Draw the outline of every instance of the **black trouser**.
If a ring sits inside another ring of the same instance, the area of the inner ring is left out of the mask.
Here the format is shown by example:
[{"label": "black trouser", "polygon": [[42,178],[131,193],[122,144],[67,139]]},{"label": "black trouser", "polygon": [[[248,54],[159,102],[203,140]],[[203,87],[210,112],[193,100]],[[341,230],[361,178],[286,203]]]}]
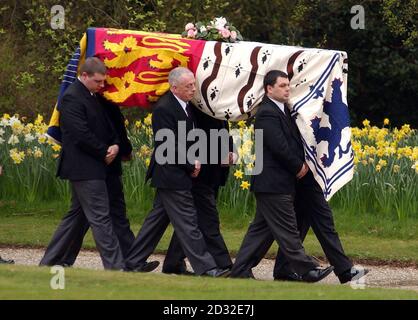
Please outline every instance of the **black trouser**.
[{"label": "black trouser", "polygon": [[[106,184],[108,192],[110,215],[114,230],[119,242],[124,259],[126,257],[128,252],[134,241],[135,237],[130,227],[130,224],[126,214],[126,207],[123,189],[122,177],[118,175],[109,174],[106,180]],[[64,257],[59,263],[62,264],[73,265],[81,249],[84,238],[90,226],[86,218],[85,220],[84,228],[80,229],[80,232],[74,234],[73,240]]]},{"label": "black trouser", "polygon": [[[321,189],[314,179],[311,173],[307,173],[309,174],[299,182],[296,187],[295,210],[297,214],[298,224],[298,228],[302,242],[303,242],[311,226],[329,262],[334,268],[334,272],[338,275],[352,268],[353,264],[345,254],[340,240],[338,234],[335,229],[332,211],[324,197]],[[276,277],[288,274],[293,271],[288,262],[281,249],[279,248],[273,275]]]},{"label": "black trouser", "polygon": [[84,236],[86,229],[86,220],[91,227],[94,239],[105,269],[123,269],[124,266],[122,253],[117,236],[114,232],[109,210],[109,201],[108,192],[105,180],[86,180],[84,181],[70,181],[72,192],[72,198],[71,209],[62,220],[48,246],[40,265],[50,265],[61,264],[68,251],[68,249],[78,245],[79,238]]},{"label": "black trouser", "polygon": [[[195,182],[191,191],[197,213],[197,218],[199,229],[201,230],[209,252],[214,258],[216,263],[219,268],[230,268],[233,264],[224,240],[220,231],[220,227],[219,214],[216,205],[217,188],[213,187],[201,182]],[[174,232],[164,261],[162,271],[169,273],[177,273],[186,270],[184,259],[186,257],[182,248],[180,242],[175,233]]]},{"label": "black trouser", "polygon": [[192,266],[195,273],[199,275],[207,271],[216,267],[216,263],[208,251],[202,234],[198,227],[197,216],[192,197],[191,191],[187,190],[178,190],[162,189],[158,188],[156,192],[153,208],[146,218],[134,242],[126,260],[126,265],[128,269],[134,269],[144,264],[155,249],[170,222],[171,222],[183,249]]},{"label": "black trouser", "polygon": [[292,268],[302,275],[318,266],[319,265],[307,256],[301,242],[297,227],[296,216],[293,205],[293,197],[290,195],[262,193],[255,193],[257,207],[255,217],[249,228],[237,255],[234,265],[231,272],[231,277],[249,277],[251,272],[251,268],[255,266],[254,262],[262,253],[266,253],[275,239],[282,249]]}]

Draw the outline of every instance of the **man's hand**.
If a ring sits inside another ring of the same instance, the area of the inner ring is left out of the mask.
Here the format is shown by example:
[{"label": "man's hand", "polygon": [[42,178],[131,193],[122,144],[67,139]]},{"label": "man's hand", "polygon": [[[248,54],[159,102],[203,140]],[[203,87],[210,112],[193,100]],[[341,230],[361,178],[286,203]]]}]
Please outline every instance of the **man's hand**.
[{"label": "man's hand", "polygon": [[302,177],[306,175],[306,174],[309,170],[309,168],[306,162],[304,162],[302,167],[300,171],[298,173],[296,177],[298,178],[296,179],[301,179]]},{"label": "man's hand", "polygon": [[195,160],[195,168],[193,172],[191,173],[191,177],[195,178],[197,177],[199,173],[201,168],[201,164],[199,160]]},{"label": "man's hand", "polygon": [[108,165],[115,159],[119,151],[119,146],[115,144],[116,145],[113,145],[109,146],[108,151],[107,149],[107,154],[105,158],[105,163]]},{"label": "man's hand", "polygon": [[238,159],[238,155],[237,154],[233,152],[229,152],[228,155],[228,159],[221,162],[221,166],[224,167],[230,166],[236,164]]}]

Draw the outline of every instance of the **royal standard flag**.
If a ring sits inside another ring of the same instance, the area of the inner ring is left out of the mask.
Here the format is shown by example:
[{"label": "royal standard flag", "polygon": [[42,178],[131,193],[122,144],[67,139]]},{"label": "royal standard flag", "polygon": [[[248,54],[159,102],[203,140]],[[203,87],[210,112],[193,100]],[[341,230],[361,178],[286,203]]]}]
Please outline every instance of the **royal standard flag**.
[{"label": "royal standard flag", "polygon": [[[67,87],[76,79],[78,67],[86,57],[95,56],[101,59],[107,67],[106,83],[102,93],[107,99],[121,106],[147,108],[169,89],[168,74],[174,67],[181,66],[189,68],[196,76],[197,91],[193,103],[204,112],[216,118],[232,121],[245,120],[254,115],[264,94],[263,79],[267,72],[274,69],[282,70],[288,73],[290,81],[292,114],[301,132],[308,164],[316,179],[322,188],[325,198],[330,199],[333,194],[353,177],[353,153],[350,141],[351,136],[347,98],[347,54],[341,51],[327,50],[241,41],[233,43],[187,39],[175,34],[156,33],[102,28],[89,28],[81,40],[80,45],[68,64],[61,86],[58,101]],[[59,141],[59,115],[55,107],[48,132],[49,136]]]}]

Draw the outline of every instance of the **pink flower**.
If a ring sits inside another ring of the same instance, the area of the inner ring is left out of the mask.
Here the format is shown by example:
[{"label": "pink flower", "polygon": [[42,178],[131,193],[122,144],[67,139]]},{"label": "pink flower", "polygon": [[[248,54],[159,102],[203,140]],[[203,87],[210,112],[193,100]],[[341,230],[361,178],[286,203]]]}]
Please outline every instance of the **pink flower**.
[{"label": "pink flower", "polygon": [[187,32],[187,37],[191,38],[195,38],[196,34],[197,34],[197,30],[193,29],[189,29]]},{"label": "pink flower", "polygon": [[220,29],[219,31],[223,38],[229,38],[231,34],[232,33],[228,30],[224,28]]},{"label": "pink flower", "polygon": [[185,31],[189,31],[190,29],[194,29],[195,27],[193,23],[188,23],[187,25],[186,23],[185,30]]},{"label": "pink flower", "polygon": [[230,34],[231,34],[230,37],[231,35],[231,40],[234,41],[237,39],[237,35],[236,31],[231,31]]}]

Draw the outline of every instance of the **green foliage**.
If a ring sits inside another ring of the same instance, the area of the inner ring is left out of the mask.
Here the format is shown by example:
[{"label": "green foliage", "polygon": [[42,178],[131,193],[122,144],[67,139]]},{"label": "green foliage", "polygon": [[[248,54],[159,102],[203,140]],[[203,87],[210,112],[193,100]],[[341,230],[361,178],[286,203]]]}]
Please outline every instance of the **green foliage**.
[{"label": "green foliage", "polygon": [[350,13],[351,6],[358,4],[349,0],[336,1],[324,0],[276,0],[272,1],[252,0],[221,2],[212,0],[192,1],[168,0],[131,0],[94,2],[85,0],[69,1],[63,4],[65,11],[65,30],[53,30],[50,26],[51,15],[50,8],[56,3],[50,0],[32,1],[3,0],[0,6],[0,83],[0,112],[17,112],[34,118],[38,112],[48,117],[56,99],[61,77],[66,64],[86,29],[91,26],[177,33],[183,32],[186,23],[194,21],[207,21],[222,15],[240,30],[246,40],[280,44],[327,48],[347,51],[349,58],[349,83],[348,98],[354,126],[366,117],[374,122],[388,116],[396,126],[407,122],[413,125],[418,123],[418,114],[414,112],[418,98],[418,27],[418,0],[397,1],[391,0],[368,0],[360,2],[365,10],[365,30],[352,30],[349,24],[354,15]]}]

